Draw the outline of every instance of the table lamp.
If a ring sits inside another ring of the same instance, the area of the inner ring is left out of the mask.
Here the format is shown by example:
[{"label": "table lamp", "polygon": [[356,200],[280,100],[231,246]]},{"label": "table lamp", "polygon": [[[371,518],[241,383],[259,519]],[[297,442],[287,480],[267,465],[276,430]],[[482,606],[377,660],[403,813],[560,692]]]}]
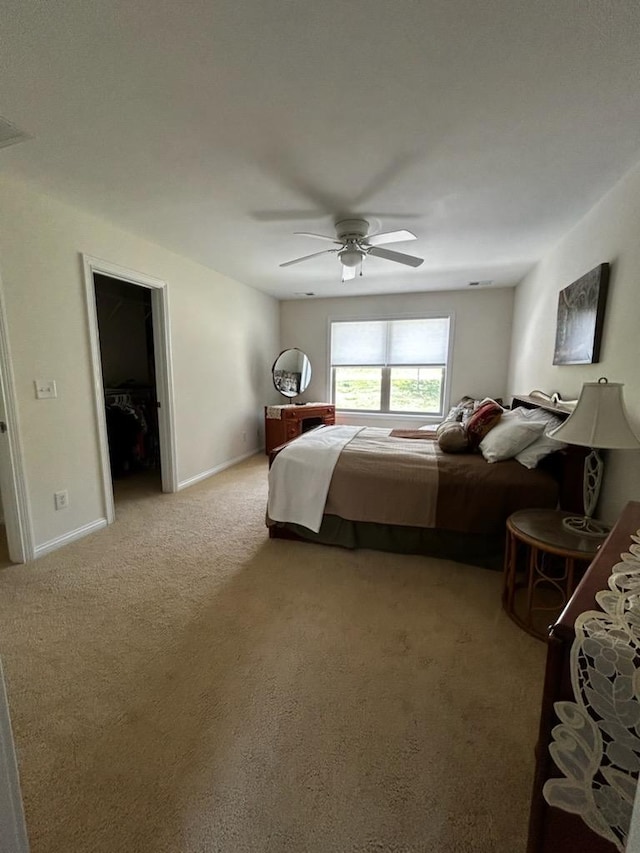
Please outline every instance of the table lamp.
[{"label": "table lamp", "polygon": [[596,382],[584,383],[577,405],[571,415],[558,427],[548,433],[549,437],[567,443],[591,448],[584,462],[583,494],[584,516],[566,517],[563,523],[565,527],[573,532],[589,536],[605,536],[611,527],[592,518],[597,504],[602,480],[604,464],[598,449],[636,449],[640,447],[640,442],[630,427],[624,406],[622,394],[623,383],[610,383],[605,377]]}]

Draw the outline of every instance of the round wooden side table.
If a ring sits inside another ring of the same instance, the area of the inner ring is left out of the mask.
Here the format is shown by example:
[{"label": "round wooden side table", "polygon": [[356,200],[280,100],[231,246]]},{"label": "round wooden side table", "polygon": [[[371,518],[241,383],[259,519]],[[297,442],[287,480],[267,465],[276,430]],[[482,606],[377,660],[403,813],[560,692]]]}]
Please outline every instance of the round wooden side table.
[{"label": "round wooden side table", "polygon": [[571,596],[579,580],[605,538],[589,537],[574,533],[562,526],[562,520],[573,513],[546,509],[527,509],[516,512],[508,518],[503,583],[503,607],[516,624],[532,635],[542,640],[546,639],[550,625],[554,623]]}]

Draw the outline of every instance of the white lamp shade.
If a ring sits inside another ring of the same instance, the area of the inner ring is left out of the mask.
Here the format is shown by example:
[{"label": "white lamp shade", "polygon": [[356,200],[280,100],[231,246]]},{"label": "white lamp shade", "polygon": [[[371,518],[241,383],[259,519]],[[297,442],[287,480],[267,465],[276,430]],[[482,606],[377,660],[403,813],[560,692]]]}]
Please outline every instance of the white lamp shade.
[{"label": "white lamp shade", "polygon": [[549,437],[571,444],[600,449],[638,449],[640,442],[629,425],[623,402],[622,383],[594,382],[584,384],[575,410],[563,424],[548,433]]}]

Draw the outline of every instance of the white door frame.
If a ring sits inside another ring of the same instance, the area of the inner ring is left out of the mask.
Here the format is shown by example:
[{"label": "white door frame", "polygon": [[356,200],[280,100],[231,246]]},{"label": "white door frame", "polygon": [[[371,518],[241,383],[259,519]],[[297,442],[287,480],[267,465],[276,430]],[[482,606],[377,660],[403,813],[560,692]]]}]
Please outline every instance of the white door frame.
[{"label": "white door frame", "polygon": [[0,278],[0,393],[3,399],[7,429],[8,455],[9,468],[6,479],[11,485],[3,490],[2,499],[9,557],[13,563],[23,563],[35,559],[35,546],[26,476],[26,469],[20,431],[13,365],[8,340],[8,329],[3,286]]},{"label": "white door frame", "polygon": [[19,779],[19,774],[9,712],[9,707],[3,675],[2,664],[0,660],[0,849],[9,853],[28,853],[29,849]]},{"label": "white door frame", "polygon": [[169,493],[178,491],[177,475],[171,343],[167,283],[159,279],[106,261],[82,254],[94,390],[95,403],[102,468],[102,479],[106,519],[110,525],[115,519],[113,489],[107,433],[100,345],[95,292],[94,273],[110,276],[147,289],[151,292],[157,399],[160,405],[158,416],[162,482],[162,491]]}]

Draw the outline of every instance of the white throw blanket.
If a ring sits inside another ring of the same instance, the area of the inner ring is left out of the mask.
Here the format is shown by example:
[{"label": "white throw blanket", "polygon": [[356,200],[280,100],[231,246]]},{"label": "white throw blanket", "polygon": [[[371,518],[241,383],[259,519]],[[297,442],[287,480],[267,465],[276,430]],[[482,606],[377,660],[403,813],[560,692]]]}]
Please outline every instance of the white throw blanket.
[{"label": "white throw blanket", "polygon": [[343,447],[364,428],[362,426],[327,426],[329,427],[304,433],[279,453],[269,470],[269,486],[268,515],[271,520],[299,524],[317,533],[320,528],[328,491],[335,466]]}]

